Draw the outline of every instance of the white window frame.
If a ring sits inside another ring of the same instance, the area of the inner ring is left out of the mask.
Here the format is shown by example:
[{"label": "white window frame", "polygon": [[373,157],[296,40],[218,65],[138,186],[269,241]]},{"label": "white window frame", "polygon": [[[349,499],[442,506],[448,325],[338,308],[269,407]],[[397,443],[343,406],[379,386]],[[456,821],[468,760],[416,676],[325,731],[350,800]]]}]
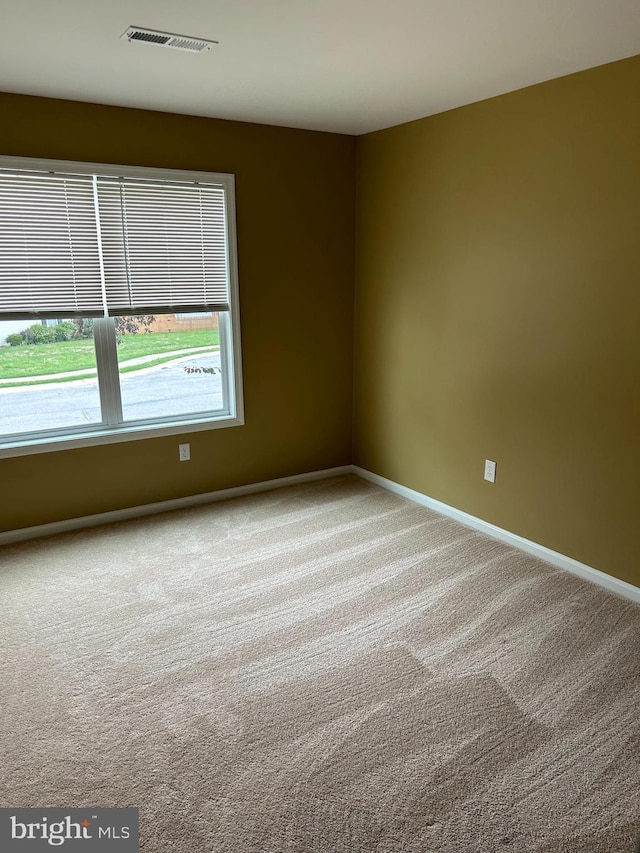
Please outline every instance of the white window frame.
[{"label": "white window frame", "polygon": [[127,166],[108,164],[9,157],[0,157],[0,169],[18,169],[86,174],[96,174],[155,180],[180,181],[224,184],[225,191],[229,287],[229,310],[218,314],[224,409],[182,417],[161,419],[157,418],[125,423],[114,423],[114,413],[121,412],[120,384],[114,331],[110,332],[107,325],[114,323],[112,318],[97,318],[94,327],[99,389],[102,412],[112,423],[105,422],[85,428],[69,428],[0,436],[0,458],[152,438],[244,425],[244,411],[242,373],[235,198],[235,178],[234,174]]}]

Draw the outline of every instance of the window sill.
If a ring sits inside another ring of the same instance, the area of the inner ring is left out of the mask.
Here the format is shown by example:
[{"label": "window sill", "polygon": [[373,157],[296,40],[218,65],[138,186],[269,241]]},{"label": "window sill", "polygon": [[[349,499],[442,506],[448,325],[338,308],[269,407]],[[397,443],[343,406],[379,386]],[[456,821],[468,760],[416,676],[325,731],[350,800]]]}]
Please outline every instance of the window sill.
[{"label": "window sill", "polygon": [[218,417],[180,421],[169,424],[155,425],[138,425],[113,429],[99,429],[84,433],[51,436],[46,438],[33,438],[4,442],[0,441],[0,459],[12,457],[68,450],[84,447],[148,439],[194,432],[239,426],[244,424],[243,418],[238,416],[222,415]]}]

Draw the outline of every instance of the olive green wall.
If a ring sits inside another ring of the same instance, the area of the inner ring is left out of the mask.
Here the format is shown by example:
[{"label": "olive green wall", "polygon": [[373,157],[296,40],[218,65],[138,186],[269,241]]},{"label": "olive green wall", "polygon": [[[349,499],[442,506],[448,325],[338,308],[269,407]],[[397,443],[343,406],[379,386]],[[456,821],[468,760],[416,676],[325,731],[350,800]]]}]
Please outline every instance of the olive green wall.
[{"label": "olive green wall", "polygon": [[[0,529],[7,530],[183,496],[349,463],[351,459],[355,138],[351,137],[13,95],[0,95],[0,150],[1,154],[235,173],[246,426],[0,460]],[[178,463],[178,441],[191,441],[192,462]]]},{"label": "olive green wall", "polygon": [[[358,203],[355,373],[355,463],[627,581],[640,585],[640,401],[640,56],[359,138],[358,143]],[[493,486],[482,479],[485,457],[497,461],[497,481]]]},{"label": "olive green wall", "polygon": [[[177,463],[177,436],[0,460],[0,529],[19,528],[353,462],[634,584],[640,584],[640,538],[636,535],[640,470],[640,239],[640,56],[367,136],[357,140],[356,313],[353,309],[354,193],[356,140],[343,136],[11,95],[0,95],[0,154],[234,172],[236,176],[246,426],[184,435],[192,444],[192,463]],[[482,481],[484,458],[498,462],[497,484]],[[352,387],[352,346],[355,328],[355,396]]]}]

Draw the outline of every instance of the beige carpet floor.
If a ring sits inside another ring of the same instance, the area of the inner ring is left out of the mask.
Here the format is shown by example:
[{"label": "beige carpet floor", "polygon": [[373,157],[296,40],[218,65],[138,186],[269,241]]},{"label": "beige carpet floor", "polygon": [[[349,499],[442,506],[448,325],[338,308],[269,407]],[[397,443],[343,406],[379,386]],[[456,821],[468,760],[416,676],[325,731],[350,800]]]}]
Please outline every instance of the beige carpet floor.
[{"label": "beige carpet floor", "polygon": [[505,853],[632,853],[640,821],[640,607],[351,476],[344,477],[0,549],[0,806],[139,806],[144,853]]}]

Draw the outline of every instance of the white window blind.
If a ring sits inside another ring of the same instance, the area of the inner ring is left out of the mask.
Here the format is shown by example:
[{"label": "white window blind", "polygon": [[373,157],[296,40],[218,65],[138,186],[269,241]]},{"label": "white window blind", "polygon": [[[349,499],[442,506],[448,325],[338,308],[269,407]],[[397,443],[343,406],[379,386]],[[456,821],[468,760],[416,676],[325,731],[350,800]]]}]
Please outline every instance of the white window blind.
[{"label": "white window blind", "polygon": [[98,202],[108,310],[110,314],[152,313],[162,311],[220,311],[229,309],[229,296],[225,196],[223,186],[180,183],[143,181],[121,178],[98,178]]},{"label": "white window blind", "polygon": [[0,319],[48,315],[64,317],[200,311],[224,311],[229,309],[229,270],[225,194],[224,185],[150,180],[110,176],[48,174],[0,170]]},{"label": "white window blind", "polygon": [[57,174],[25,173],[2,170],[0,174],[0,319],[27,318],[43,315],[54,316],[95,316],[104,310],[92,181],[90,176]]}]

